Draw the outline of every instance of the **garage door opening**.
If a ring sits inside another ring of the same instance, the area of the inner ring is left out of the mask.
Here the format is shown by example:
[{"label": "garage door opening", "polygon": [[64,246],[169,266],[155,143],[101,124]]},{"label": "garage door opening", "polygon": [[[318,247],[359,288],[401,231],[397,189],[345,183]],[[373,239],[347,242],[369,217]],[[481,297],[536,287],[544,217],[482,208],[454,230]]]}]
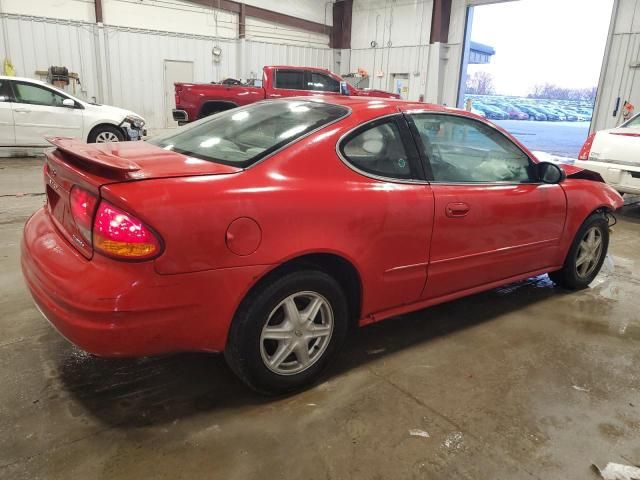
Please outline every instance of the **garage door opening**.
[{"label": "garage door opening", "polygon": [[477,6],[468,9],[458,105],[485,116],[513,134],[532,150],[545,152],[560,157],[575,158],[589,131],[614,0],[518,0],[508,2]]}]

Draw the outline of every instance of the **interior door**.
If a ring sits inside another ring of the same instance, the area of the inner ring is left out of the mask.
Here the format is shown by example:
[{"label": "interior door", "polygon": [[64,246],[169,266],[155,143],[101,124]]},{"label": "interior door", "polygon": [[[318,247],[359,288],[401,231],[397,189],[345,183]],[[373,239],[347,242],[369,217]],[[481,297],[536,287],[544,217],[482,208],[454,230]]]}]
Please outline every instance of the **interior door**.
[{"label": "interior door", "polygon": [[392,75],[392,82],[391,91],[395,93],[400,95],[403,100],[408,100],[409,94],[409,74],[399,74],[397,73]]},{"label": "interior door", "polygon": [[552,266],[552,261],[556,256],[566,216],[566,200],[562,186],[539,183],[534,165],[524,152],[499,131],[484,123],[466,117],[443,114],[415,114],[410,116],[414,121],[424,155],[434,197],[434,222],[428,278],[422,298],[434,298]]},{"label": "interior door", "polygon": [[0,146],[13,146],[15,143],[14,123],[12,107],[12,95],[10,86],[8,80],[0,80]]},{"label": "interior door", "polygon": [[179,125],[173,118],[172,112],[175,107],[175,83],[179,82],[188,83],[193,82],[194,78],[193,68],[194,69],[193,61],[182,61],[164,60],[164,88],[165,110],[165,127],[170,128],[175,128]]},{"label": "interior door", "polygon": [[69,98],[57,92],[42,85],[34,84],[28,82],[11,80],[15,102],[12,107],[15,129],[15,135],[16,145],[25,146],[44,146],[49,145],[43,136],[48,135],[66,136],[83,138],[83,108],[78,104],[76,108],[64,106],[62,102]]}]

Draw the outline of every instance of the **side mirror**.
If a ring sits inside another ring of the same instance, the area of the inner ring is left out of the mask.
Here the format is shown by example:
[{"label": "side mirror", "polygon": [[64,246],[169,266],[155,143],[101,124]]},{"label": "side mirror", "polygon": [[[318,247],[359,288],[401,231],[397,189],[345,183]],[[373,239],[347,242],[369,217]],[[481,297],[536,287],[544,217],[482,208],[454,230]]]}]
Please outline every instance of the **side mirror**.
[{"label": "side mirror", "polygon": [[64,99],[62,103],[63,106],[66,107],[71,108],[75,108],[76,104],[74,100],[70,99]]},{"label": "side mirror", "polygon": [[345,81],[341,81],[340,84],[340,93],[343,95],[349,95],[349,91],[347,82]]},{"label": "side mirror", "polygon": [[561,167],[556,164],[549,162],[541,162],[537,164],[538,176],[540,180],[544,183],[551,184],[558,184],[566,179],[566,173]]}]

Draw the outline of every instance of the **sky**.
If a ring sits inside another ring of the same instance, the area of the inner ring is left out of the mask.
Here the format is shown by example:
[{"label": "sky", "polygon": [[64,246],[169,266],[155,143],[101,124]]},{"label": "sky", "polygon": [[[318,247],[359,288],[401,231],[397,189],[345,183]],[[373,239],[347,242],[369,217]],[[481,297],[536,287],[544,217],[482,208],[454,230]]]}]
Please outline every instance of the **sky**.
[{"label": "sky", "polygon": [[488,65],[469,65],[468,74],[480,70],[493,74],[496,93],[508,95],[527,95],[535,84],[551,83],[570,88],[583,88],[597,86],[610,22],[613,0],[520,0],[516,2],[509,2],[475,7],[471,36],[472,40],[492,46],[497,51]]}]

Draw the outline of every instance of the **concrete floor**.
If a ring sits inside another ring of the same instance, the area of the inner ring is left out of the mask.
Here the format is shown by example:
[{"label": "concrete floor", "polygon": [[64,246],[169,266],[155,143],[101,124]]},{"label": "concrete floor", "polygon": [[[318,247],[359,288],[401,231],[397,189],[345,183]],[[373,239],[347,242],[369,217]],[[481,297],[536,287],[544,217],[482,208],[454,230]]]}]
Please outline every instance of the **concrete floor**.
[{"label": "concrete floor", "polygon": [[[0,479],[243,479],[247,478],[336,479],[467,479],[596,479],[590,464],[640,464],[640,206],[625,207],[611,242],[612,264],[585,292],[561,292],[544,276],[361,329],[353,335],[321,384],[303,393],[269,400],[250,393],[227,369],[221,356],[193,354],[135,360],[106,360],[90,357],[65,342],[37,313],[22,282],[18,259],[21,228],[28,215],[43,203],[40,159],[0,160]],[[428,436],[411,436],[412,428],[428,432]]]}]

